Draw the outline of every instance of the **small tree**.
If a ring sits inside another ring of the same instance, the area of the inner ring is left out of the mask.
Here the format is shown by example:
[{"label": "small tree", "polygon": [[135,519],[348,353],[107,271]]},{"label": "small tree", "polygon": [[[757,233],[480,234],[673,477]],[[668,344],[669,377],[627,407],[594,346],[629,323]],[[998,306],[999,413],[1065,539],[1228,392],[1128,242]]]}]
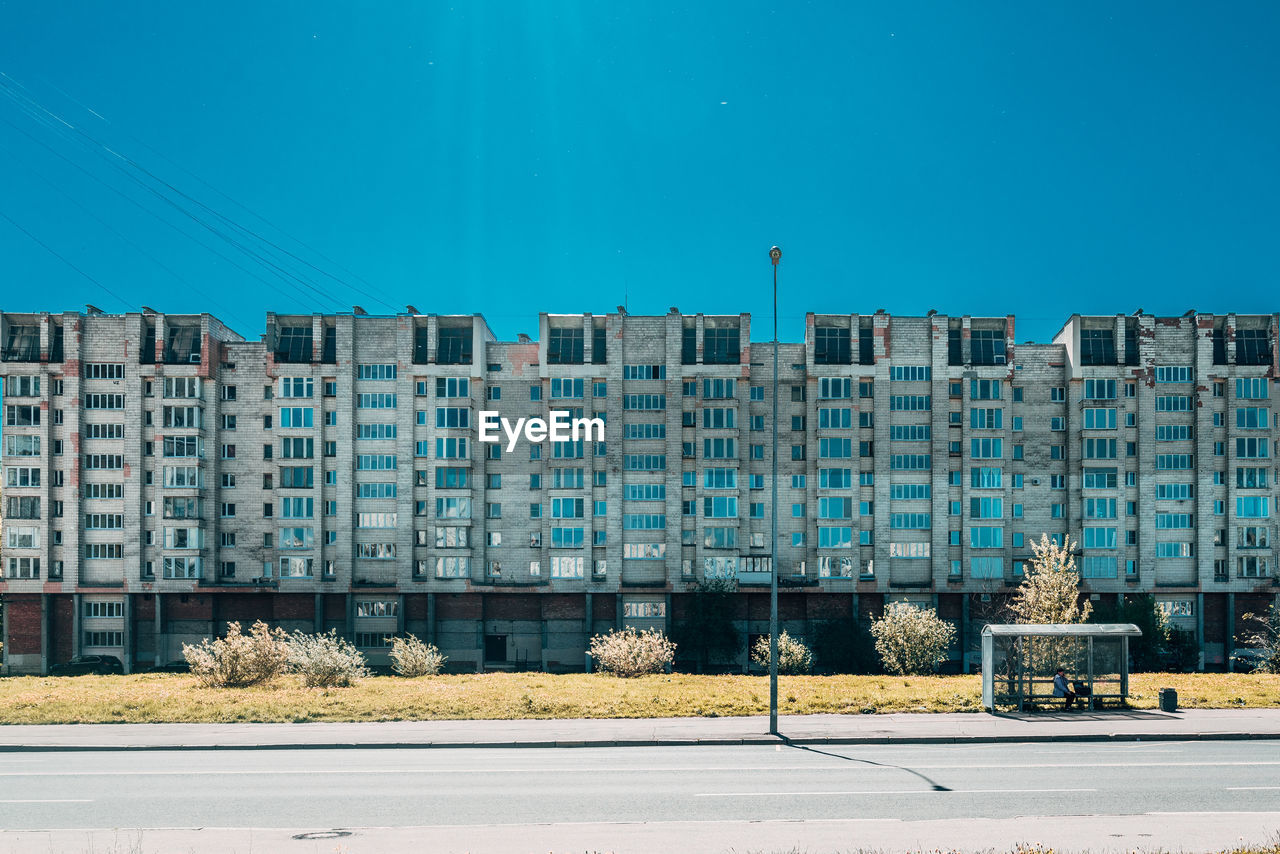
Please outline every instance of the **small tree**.
[{"label": "small tree", "polygon": [[902,675],[916,675],[933,673],[946,658],[948,649],[955,635],[955,627],[940,618],[934,610],[915,607],[908,603],[898,602],[887,605],[881,619],[872,622],[871,632],[875,639],[875,647],[887,671]]},{"label": "small tree", "polygon": [[447,658],[433,645],[427,644],[414,635],[406,637],[393,637],[390,655],[393,671],[399,675],[407,677],[416,677],[439,674]]},{"label": "small tree", "polygon": [[1235,639],[1238,645],[1253,648],[1257,654],[1255,661],[1257,670],[1267,673],[1280,673],[1280,608],[1273,605],[1263,614],[1247,613],[1243,615],[1246,631]]},{"label": "small tree", "polygon": [[620,632],[611,630],[607,635],[596,635],[590,640],[589,651],[601,672],[621,677],[631,677],[662,672],[673,662],[676,645],[659,632],[654,630],[637,631],[632,627]]},{"label": "small tree", "polygon": [[[803,642],[793,638],[784,630],[778,637],[778,673],[786,675],[798,675],[811,673],[813,664],[813,654]],[[754,663],[767,669],[770,664],[771,635],[758,638],[752,650],[751,656]]]},{"label": "small tree", "polygon": [[1137,626],[1143,634],[1139,637],[1131,638],[1128,643],[1132,672],[1148,672],[1162,670],[1170,653],[1173,634],[1169,621],[1152,596],[1148,594],[1132,594],[1117,602],[1101,602],[1093,614],[1095,621],[1105,623],[1131,623]]},{"label": "small tree", "polygon": [[[1080,577],[1072,553],[1076,545],[1068,537],[1062,547],[1057,545],[1043,533],[1040,541],[1030,543],[1034,558],[1027,566],[1025,578],[1015,592],[1009,607],[1013,622],[1035,624],[1072,624],[1086,622],[1092,612],[1092,604],[1087,601],[1081,606],[1079,596]],[[1087,647],[1077,638],[1026,638],[1023,642],[1024,660],[1032,662],[1033,673],[1046,675],[1060,666],[1075,672]]]},{"label": "small tree", "polygon": [[246,687],[271,680],[285,671],[288,664],[288,644],[286,636],[280,628],[272,629],[260,620],[252,626],[249,635],[242,634],[240,622],[232,622],[228,624],[226,637],[216,639],[205,639],[198,645],[183,644],[183,656],[191,667],[192,674],[203,684],[210,687]]},{"label": "small tree", "polygon": [[1079,603],[1079,576],[1071,551],[1076,547],[1069,538],[1063,546],[1058,546],[1045,534],[1039,541],[1030,543],[1034,558],[1028,565],[1025,578],[1014,594],[1009,609],[1014,623],[1059,624],[1084,623],[1092,611],[1091,602]]},{"label": "small tree", "polygon": [[347,687],[369,675],[365,657],[350,643],[331,630],[328,634],[306,634],[298,631],[288,639],[288,660],[291,669],[303,677],[306,687]]}]

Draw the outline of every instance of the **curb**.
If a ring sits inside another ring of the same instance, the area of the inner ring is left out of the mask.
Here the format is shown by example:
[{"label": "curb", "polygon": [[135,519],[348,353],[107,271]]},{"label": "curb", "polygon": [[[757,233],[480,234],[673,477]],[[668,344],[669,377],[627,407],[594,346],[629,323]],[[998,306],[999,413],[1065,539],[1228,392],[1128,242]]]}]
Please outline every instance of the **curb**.
[{"label": "curb", "polygon": [[215,744],[150,744],[30,745],[0,744],[0,753],[39,752],[113,752],[136,751],[259,750],[504,749],[595,748],[701,746],[736,746],[875,745],[984,744],[1007,743],[1184,741],[1280,740],[1280,732],[1213,732],[1209,733],[1106,733],[1092,734],[1001,736],[911,736],[809,737],[792,738],[762,735],[731,738],[612,739],[559,741],[427,742],[386,742]]}]

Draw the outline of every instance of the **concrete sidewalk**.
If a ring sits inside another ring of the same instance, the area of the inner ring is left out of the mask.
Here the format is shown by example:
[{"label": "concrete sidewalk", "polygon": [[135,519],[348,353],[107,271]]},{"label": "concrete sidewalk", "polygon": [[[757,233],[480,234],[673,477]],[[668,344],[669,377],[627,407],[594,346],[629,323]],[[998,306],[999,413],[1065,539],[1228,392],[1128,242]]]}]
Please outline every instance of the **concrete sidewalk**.
[{"label": "concrete sidewalk", "polygon": [[[778,738],[768,735],[767,717],[600,719],[491,721],[479,720],[362,723],[34,725],[0,726],[0,752],[54,750],[322,748],[529,747],[777,744]],[[786,741],[803,744],[845,744],[1252,739],[1280,739],[1280,709],[1229,710],[1057,712],[994,715],[983,713],[782,716],[778,726]]]}]

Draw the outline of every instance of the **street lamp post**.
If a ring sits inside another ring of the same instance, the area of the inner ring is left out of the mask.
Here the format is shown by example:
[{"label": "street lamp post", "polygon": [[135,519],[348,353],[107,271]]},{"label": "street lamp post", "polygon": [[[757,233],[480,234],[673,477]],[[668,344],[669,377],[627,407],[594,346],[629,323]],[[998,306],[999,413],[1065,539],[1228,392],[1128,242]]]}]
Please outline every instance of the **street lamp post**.
[{"label": "street lamp post", "polygon": [[778,736],[778,542],[778,394],[779,376],[777,286],[777,272],[782,252],[776,244],[769,251],[773,272],[773,398],[772,421],[772,479],[770,560],[771,567],[770,602],[770,721],[769,734]]}]

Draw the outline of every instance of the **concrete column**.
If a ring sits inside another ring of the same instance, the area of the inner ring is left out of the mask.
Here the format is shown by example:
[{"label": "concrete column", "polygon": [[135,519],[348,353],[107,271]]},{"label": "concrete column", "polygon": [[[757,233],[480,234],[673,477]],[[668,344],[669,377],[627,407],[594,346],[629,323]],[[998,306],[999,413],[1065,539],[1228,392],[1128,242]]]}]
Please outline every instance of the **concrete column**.
[{"label": "concrete column", "polygon": [[167,664],[170,659],[167,646],[167,638],[164,631],[163,600],[163,593],[154,593],[154,645],[155,667]]},{"label": "concrete column", "polygon": [[343,630],[340,634],[345,638],[349,640],[353,640],[354,624],[354,610],[355,606],[354,601],[353,594],[349,592],[345,594],[345,621]]},{"label": "concrete column", "polygon": [[427,621],[426,640],[428,644],[435,644],[436,628],[436,599],[434,593],[427,592]]},{"label": "concrete column", "polygon": [[1205,642],[1204,627],[1204,593],[1199,591],[1196,595],[1196,641],[1199,652],[1197,670],[1203,673],[1205,666],[1204,646]]},{"label": "concrete column", "polygon": [[961,593],[961,623],[959,632],[962,654],[962,672],[967,674],[971,672],[970,667],[969,660],[967,656],[968,649],[967,645],[968,639],[970,620],[970,595]]},{"label": "concrete column", "polygon": [[41,628],[40,632],[41,644],[41,652],[40,667],[42,676],[48,676],[50,636],[49,604],[50,598],[48,594],[42,594],[40,598],[41,604]]},{"label": "concrete column", "polygon": [[[588,648],[593,632],[593,594],[588,591],[585,596],[584,634]],[[589,651],[585,653],[585,672],[590,673],[594,670],[594,664],[593,659]]]},{"label": "concrete column", "polygon": [[7,661],[8,657],[7,652],[9,648],[8,615],[7,609],[0,609],[0,640],[3,644],[0,648],[0,674],[8,675],[9,669]]},{"label": "concrete column", "polygon": [[133,619],[134,611],[133,607],[135,594],[126,593],[123,598],[124,619],[123,624],[123,646],[124,650],[122,668],[124,674],[129,674],[133,672],[135,655],[134,644]]},{"label": "concrete column", "polygon": [[405,607],[405,595],[402,593],[397,596],[397,627],[396,631],[397,635],[403,635],[405,631],[406,620]]},{"label": "concrete column", "polygon": [[1228,592],[1227,597],[1224,637],[1224,660],[1228,673],[1234,670],[1232,662],[1234,650],[1235,597],[1233,592]]},{"label": "concrete column", "polygon": [[82,594],[77,593],[73,595],[72,646],[72,650],[71,654],[73,659],[81,654],[81,641],[82,637],[81,624],[83,607]]},{"label": "concrete column", "polygon": [[324,632],[324,595],[321,593],[316,593],[314,597],[314,606],[313,629],[315,633],[319,634]]},{"label": "concrete column", "polygon": [[623,604],[621,590],[616,597],[615,620],[615,629],[621,631],[624,625]]}]

